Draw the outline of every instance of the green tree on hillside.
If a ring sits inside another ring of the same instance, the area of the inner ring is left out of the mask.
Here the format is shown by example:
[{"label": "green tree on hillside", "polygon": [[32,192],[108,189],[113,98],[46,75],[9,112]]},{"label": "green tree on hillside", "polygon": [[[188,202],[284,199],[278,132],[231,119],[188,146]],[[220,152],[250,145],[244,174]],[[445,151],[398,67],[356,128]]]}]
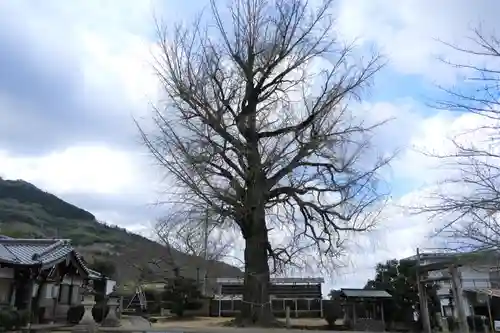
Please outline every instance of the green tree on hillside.
[{"label": "green tree on hillside", "polygon": [[100,259],[96,259],[91,263],[87,264],[87,267],[98,272],[107,277],[114,277],[114,276],[116,272],[116,267],[114,263],[110,261]]}]

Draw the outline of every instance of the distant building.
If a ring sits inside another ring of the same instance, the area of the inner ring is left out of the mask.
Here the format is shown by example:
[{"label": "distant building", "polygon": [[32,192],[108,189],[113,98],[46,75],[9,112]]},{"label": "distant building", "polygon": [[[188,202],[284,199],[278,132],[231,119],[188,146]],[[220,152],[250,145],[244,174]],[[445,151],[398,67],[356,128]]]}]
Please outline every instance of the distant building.
[{"label": "distant building", "polygon": [[[324,278],[271,278],[270,295],[272,310],[276,316],[285,316],[286,307],[290,307],[290,312],[292,317],[299,317],[303,316],[312,317],[322,317],[323,312],[322,301],[322,285],[324,282]],[[219,278],[215,280],[217,285],[215,295],[210,308],[211,316],[234,316],[240,311],[242,302],[243,288],[243,279],[239,278]]]},{"label": "distant building", "polygon": [[[454,263],[458,265],[458,271],[464,295],[464,308],[466,315],[488,315],[488,311],[487,307],[488,297],[500,297],[500,270],[499,261],[500,257],[498,253],[493,251],[482,251],[471,253],[422,253],[420,256],[421,265],[425,265],[442,263],[442,268],[430,271],[427,277],[438,279],[439,288],[437,292],[441,305],[441,312],[442,316],[457,316],[456,304],[450,304],[451,292],[451,282],[449,278],[449,273],[446,267],[447,263]],[[401,260],[417,260],[417,256],[413,256]]]}]

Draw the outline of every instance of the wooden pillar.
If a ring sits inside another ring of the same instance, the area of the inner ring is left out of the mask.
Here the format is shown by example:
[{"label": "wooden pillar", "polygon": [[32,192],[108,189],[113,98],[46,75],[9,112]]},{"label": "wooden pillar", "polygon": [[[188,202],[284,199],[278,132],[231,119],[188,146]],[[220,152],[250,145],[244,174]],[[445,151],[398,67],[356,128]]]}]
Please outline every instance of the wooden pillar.
[{"label": "wooden pillar", "polygon": [[356,323],[357,316],[356,311],[356,302],[354,302],[352,303],[353,307],[353,316],[352,321],[353,319],[353,325],[357,324]]},{"label": "wooden pillar", "polygon": [[493,319],[491,309],[490,296],[488,293],[487,298],[487,306],[489,317],[489,321],[491,329],[491,332],[494,333],[495,331]]},{"label": "wooden pillar", "polygon": [[384,310],[383,301],[380,303],[381,315],[381,319],[383,324],[384,330],[385,331],[386,331],[385,320]]},{"label": "wooden pillar", "polygon": [[420,319],[422,323],[425,333],[432,333],[431,329],[429,313],[428,308],[427,297],[425,289],[425,285],[421,282],[420,269],[420,255],[418,247],[417,250],[417,267],[416,278],[419,298],[420,308]]},{"label": "wooden pillar", "polygon": [[31,280],[28,289],[28,297],[29,295],[27,310],[28,315],[28,319],[27,328],[29,332],[31,330],[31,326],[33,319],[33,295],[35,288],[35,283],[37,283],[33,280]]},{"label": "wooden pillar", "polygon": [[31,326],[34,318],[33,313],[33,305],[34,297],[36,293],[34,292],[40,292],[39,288],[41,288],[41,283],[38,283],[38,278],[40,273],[41,267],[37,267],[29,270],[29,278],[28,297],[29,297],[28,302],[27,308],[28,316],[28,322],[27,326],[28,330],[31,330]]},{"label": "wooden pillar", "polygon": [[459,328],[461,333],[469,333],[469,330],[465,313],[464,307],[465,303],[463,297],[463,292],[460,279],[458,274],[458,270],[456,266],[451,266],[449,269],[451,277],[452,286],[452,290],[455,301],[455,306],[457,310],[458,316]]},{"label": "wooden pillar", "polygon": [[[14,308],[15,304],[17,288],[17,284],[15,280],[14,280],[10,283],[9,296],[9,305]],[[17,273],[13,273],[15,274]],[[17,275],[13,275],[15,276]]]},{"label": "wooden pillar", "polygon": [[54,323],[56,318],[56,313],[58,302],[59,295],[60,289],[60,284],[54,284],[53,283],[51,292],[52,308],[52,317],[51,319]]},{"label": "wooden pillar", "polygon": [[120,296],[119,310],[117,314],[118,314],[119,319],[123,318],[122,317],[123,309],[124,301],[124,297],[122,296]]}]

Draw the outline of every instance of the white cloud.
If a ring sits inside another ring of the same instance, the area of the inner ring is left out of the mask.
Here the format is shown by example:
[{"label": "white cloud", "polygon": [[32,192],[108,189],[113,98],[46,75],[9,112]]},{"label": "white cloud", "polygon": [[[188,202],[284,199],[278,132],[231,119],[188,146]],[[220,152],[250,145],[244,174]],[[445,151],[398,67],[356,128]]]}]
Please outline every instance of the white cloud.
[{"label": "white cloud", "polygon": [[[373,273],[373,267],[380,261],[414,254],[416,247],[430,245],[426,237],[433,227],[423,216],[409,216],[400,206],[424,200],[427,189],[419,190],[417,185],[440,178],[440,174],[429,172],[435,162],[410,149],[414,144],[420,147],[444,150],[450,148],[445,140],[451,129],[460,129],[467,125],[477,124],[477,118],[471,115],[459,116],[443,112],[427,118],[421,115],[418,105],[410,100],[399,103],[389,101],[372,105],[364,103],[358,110],[371,121],[397,117],[377,133],[376,145],[388,152],[400,147],[403,151],[400,158],[393,166],[393,178],[405,178],[413,191],[393,200],[384,212],[380,228],[371,234],[361,235],[352,241],[353,250],[349,259],[353,266],[342,270],[327,283],[327,289],[334,286],[353,287],[361,286]],[[52,1],[47,11],[56,10],[46,17],[25,21],[31,25],[32,33],[51,27],[50,31],[67,30],[68,38],[76,38],[81,48],[78,53],[88,86],[99,88],[102,96],[86,96],[96,100],[108,94],[121,97],[130,102],[132,110],[141,112],[147,107],[145,103],[156,98],[156,88],[148,62],[153,43],[144,26],[152,26],[152,1],[143,2],[129,1],[103,3],[88,1],[70,2]],[[451,41],[464,36],[469,24],[481,16],[489,29],[497,23],[497,2],[486,0],[476,2],[447,0],[438,3],[425,0],[408,0],[395,3],[379,0],[341,0],[339,24],[343,34],[349,38],[361,36],[366,43],[373,42],[383,47],[390,56],[394,68],[404,74],[422,74],[432,79],[450,79],[454,77],[447,67],[436,70],[435,54],[449,52],[431,38],[436,37]],[[113,149],[102,143],[91,145],[70,147],[38,157],[20,157],[6,151],[0,151],[1,175],[8,178],[22,178],[56,194],[63,195],[75,193],[113,195],[133,195],[142,199],[145,204],[157,198],[155,176],[146,175],[155,171],[144,157],[133,152]],[[124,214],[119,211],[103,210],[98,212],[98,218],[118,224]],[[130,229],[147,234],[149,225],[137,224]],[[33,11],[29,17],[36,17],[35,8],[18,8]],[[129,109],[116,117],[130,117]]]},{"label": "white cloud", "polygon": [[[403,74],[422,74],[431,79],[441,82],[451,82],[455,77],[458,70],[439,64],[436,60],[436,56],[455,57],[459,56],[449,48],[442,44],[438,40],[469,46],[473,43],[465,38],[470,35],[470,28],[477,27],[480,22],[487,33],[499,27],[496,14],[500,8],[500,3],[494,0],[483,0],[472,2],[465,0],[446,0],[435,2],[428,0],[409,0],[399,1],[396,6],[393,2],[378,0],[371,1],[363,0],[342,0],[339,4],[338,21],[341,34],[346,38],[350,39],[359,38],[360,42],[367,43],[373,43],[382,49],[391,60],[391,64],[395,69]],[[464,55],[460,55],[461,60],[465,60]]]},{"label": "white cloud", "polygon": [[[155,101],[158,97],[158,82],[154,72],[152,55],[156,44],[147,41],[140,37],[129,33],[127,37],[121,36],[124,41],[118,44],[117,41],[112,41],[94,32],[86,31],[82,33],[83,44],[85,47],[85,53],[86,61],[84,70],[86,79],[95,88],[99,88],[102,93],[120,94],[122,98],[129,100],[133,105],[133,110],[145,110],[148,106],[148,101]],[[130,116],[130,114],[121,114],[120,116]]]},{"label": "white cloud", "polygon": [[[390,202],[381,217],[381,222],[377,230],[368,234],[360,234],[352,239],[353,249],[349,257],[350,264],[348,268],[339,270],[337,277],[333,277],[327,288],[334,288],[354,286],[361,287],[367,279],[373,277],[375,264],[394,258],[402,258],[415,254],[417,246],[425,251],[442,246],[443,239],[431,237],[443,221],[429,218],[429,214],[412,215],[406,207],[419,207],[432,202],[432,195],[443,188],[435,186],[437,181],[452,178],[460,173],[455,164],[447,165],[442,160],[429,156],[424,156],[420,151],[431,152],[438,154],[453,154],[456,150],[450,139],[461,133],[460,142],[466,145],[472,144],[481,149],[489,150],[499,148],[491,146],[491,130],[471,131],[486,125],[492,126],[493,120],[473,114],[455,114],[444,111],[415,122],[413,128],[405,127],[402,131],[409,131],[404,135],[394,136],[394,139],[409,137],[406,148],[393,165],[393,174],[401,181],[407,182],[407,186],[410,190],[405,195]],[[458,193],[462,196],[468,189],[458,184],[446,187],[447,194]],[[397,109],[397,105],[388,106]]]},{"label": "white cloud", "polygon": [[[151,53],[155,50],[154,11],[159,10],[162,17],[172,15],[176,4],[172,1],[167,3],[154,0],[109,2],[77,0],[70,3],[48,0],[41,6],[23,0],[16,2],[1,2],[0,7],[8,24],[15,24],[7,18],[13,17],[24,23],[12,25],[25,35],[26,43],[35,43],[40,49],[52,52],[46,65],[73,71],[74,76],[84,80],[78,84],[84,88],[79,93],[83,96],[82,103],[103,101],[104,106],[109,101],[122,107],[111,107],[101,116],[116,119],[116,130],[117,137],[128,129],[120,128],[124,123],[133,126],[132,116],[140,117],[149,109],[148,102],[153,101],[157,98],[156,80],[153,74]],[[60,149],[37,156],[22,155],[0,148],[0,176],[11,179],[24,179],[47,191],[66,198],[76,195],[85,196],[95,201],[94,197],[104,198],[109,197],[109,202],[116,202],[107,209],[92,210],[99,220],[117,224],[130,220],[127,212],[116,210],[127,201],[138,207],[150,205],[160,198],[158,187],[160,175],[145,154],[136,152],[140,148],[138,132],[136,137],[130,137],[128,142],[137,145],[130,150],[90,138],[85,138],[85,143],[61,145]],[[29,116],[46,110],[40,110],[28,100],[15,100],[4,91],[0,91],[0,113],[5,121],[14,123],[27,112],[12,115],[13,110],[30,108]],[[153,213],[129,227],[135,230],[144,229]],[[43,121],[35,123],[26,117],[23,127],[48,128]],[[72,65],[65,67],[56,61],[50,62],[51,59],[62,59]],[[66,49],[61,49],[61,40],[65,41]],[[95,117],[95,122],[99,122],[99,117]],[[68,108],[67,113],[75,112]],[[164,11],[167,7],[172,11]]]},{"label": "white cloud", "polygon": [[[454,163],[448,164],[449,160],[444,160],[433,157],[439,155],[445,156],[454,154],[457,150],[452,141],[453,137],[462,145],[486,150],[495,149],[491,142],[492,130],[487,128],[495,125],[496,122],[489,118],[470,113],[459,114],[450,112],[442,111],[417,123],[407,148],[402,155],[393,165],[394,174],[403,175],[405,179],[419,186],[435,184],[439,180],[452,177],[459,172]],[[430,156],[424,156],[423,152]]]},{"label": "white cloud", "polygon": [[[396,182],[392,186],[402,186],[398,182],[404,182],[407,190],[406,194],[390,201],[381,216],[378,229],[370,233],[354,235],[350,241],[351,249],[348,259],[349,267],[340,269],[328,284],[328,288],[350,287],[361,287],[367,279],[373,277],[375,264],[394,258],[402,258],[415,254],[417,246],[426,251],[441,246],[443,239],[431,237],[442,221],[429,219],[429,214],[413,215],[407,207],[418,207],[430,203],[433,195],[438,189],[436,182],[459,174],[455,164],[444,165],[443,160],[424,155],[420,152],[433,152],[437,154],[453,154],[455,147],[450,140],[458,134],[468,133],[460,136],[460,142],[467,145],[473,144],[484,149],[492,149],[489,131],[470,131],[486,125],[491,125],[493,120],[473,114],[460,114],[443,111],[425,118],[415,111],[419,107],[408,102],[405,107],[389,103],[379,103],[374,105],[365,105],[366,110],[379,110],[376,114],[391,114],[389,110],[399,110],[394,125],[383,128],[377,140],[382,145],[389,140],[397,141],[403,151],[392,165],[392,174]],[[450,194],[457,192],[463,194],[466,189],[455,184],[453,188],[447,188]]]},{"label": "white cloud", "polygon": [[0,151],[0,163],[2,167],[1,173],[7,178],[22,179],[36,184],[50,192],[63,195],[70,193],[123,194],[134,192],[147,193],[151,191],[150,185],[151,181],[146,178],[140,163],[133,153],[113,150],[103,146],[83,146],[81,147],[71,147],[61,151],[56,151],[44,156],[38,157],[11,156],[8,152]]},{"label": "white cloud", "polygon": [[390,201],[381,214],[378,225],[375,231],[353,235],[350,241],[350,252],[346,259],[347,267],[339,269],[327,284],[327,288],[334,288],[363,287],[367,280],[374,277],[375,266],[379,263],[396,258],[400,259],[414,255],[417,247],[430,249],[435,246],[434,239],[428,238],[435,226],[427,220],[426,216],[410,215],[406,207],[421,204],[426,196],[425,190],[415,190],[397,199]]}]

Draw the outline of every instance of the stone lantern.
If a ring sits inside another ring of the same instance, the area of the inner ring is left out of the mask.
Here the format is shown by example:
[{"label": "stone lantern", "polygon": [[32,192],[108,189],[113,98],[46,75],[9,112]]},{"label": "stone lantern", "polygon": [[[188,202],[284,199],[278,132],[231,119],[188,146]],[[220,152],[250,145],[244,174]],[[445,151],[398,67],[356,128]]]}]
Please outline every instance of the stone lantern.
[{"label": "stone lantern", "polygon": [[77,332],[96,332],[96,323],[94,319],[92,314],[92,310],[95,304],[95,295],[93,285],[93,281],[89,280],[83,287],[82,293],[83,299],[81,304],[83,305],[84,309],[84,313],[79,323],[74,327],[72,331],[76,333]]},{"label": "stone lantern", "polygon": [[120,321],[117,315],[117,309],[119,305],[119,298],[116,291],[116,285],[113,289],[113,291],[108,297],[107,305],[109,309],[108,313],[106,317],[102,322],[102,326],[107,327],[116,327],[120,326]]}]

